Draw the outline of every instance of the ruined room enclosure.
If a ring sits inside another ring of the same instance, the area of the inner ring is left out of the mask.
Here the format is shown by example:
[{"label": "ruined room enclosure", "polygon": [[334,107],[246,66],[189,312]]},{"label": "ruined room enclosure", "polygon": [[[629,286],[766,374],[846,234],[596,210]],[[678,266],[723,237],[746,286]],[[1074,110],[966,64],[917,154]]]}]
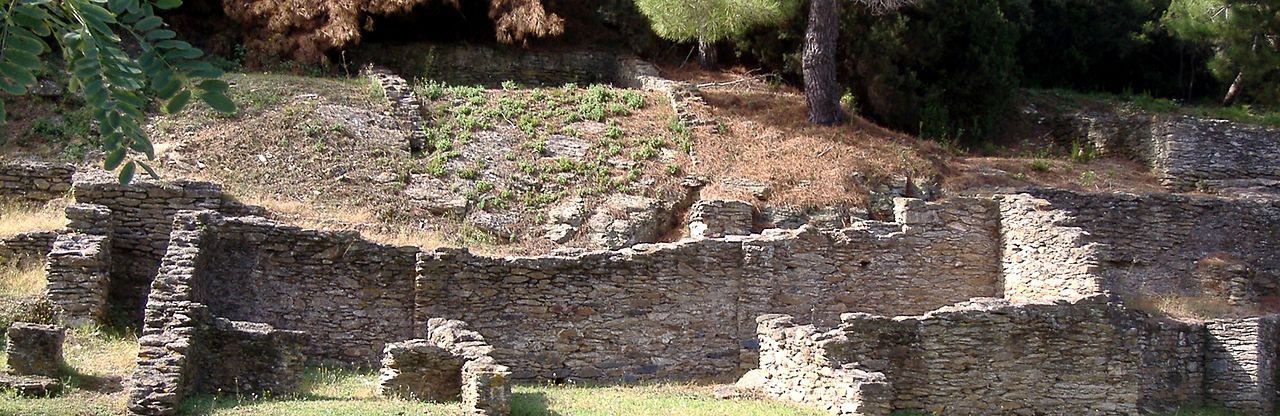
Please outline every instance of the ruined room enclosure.
[{"label": "ruined room enclosure", "polygon": [[[477,388],[509,379],[619,381],[738,378],[744,388],[840,414],[886,415],[903,409],[948,414],[989,414],[994,412],[1128,414],[1207,404],[1245,412],[1270,412],[1275,406],[1275,351],[1280,329],[1271,313],[1280,290],[1275,237],[1280,235],[1280,201],[1267,192],[1277,179],[1257,154],[1273,151],[1275,131],[1218,126],[1211,121],[1180,118],[1154,121],[1149,132],[1097,147],[1146,162],[1172,191],[1195,187],[1220,195],[1093,193],[1033,187],[929,200],[895,197],[921,187],[911,183],[880,195],[878,221],[850,215],[833,222],[793,221],[788,229],[759,226],[779,223],[747,201],[694,200],[678,218],[690,238],[660,243],[621,242],[616,249],[518,257],[487,256],[456,248],[435,249],[378,243],[351,231],[318,230],[266,220],[267,209],[234,201],[216,183],[142,180],[128,185],[63,166],[25,163],[0,166],[0,188],[6,197],[42,202],[71,190],[67,229],[5,238],[0,254],[43,258],[49,272],[48,299],[65,323],[101,322],[110,307],[124,310],[142,326],[138,367],[130,386],[130,410],[142,414],[169,414],[188,395],[228,390],[288,392],[305,362],[382,368],[388,393],[430,397],[433,393],[398,381],[405,372],[449,381],[447,393],[497,415],[509,390]],[[676,115],[689,88],[633,69],[595,72],[632,75],[638,86],[666,93]],[[1166,306],[1211,301],[1214,311],[1197,319],[1172,319]],[[597,59],[589,54],[526,55],[532,68],[561,67],[564,59]],[[391,105],[418,103],[392,77],[378,78]],[[471,65],[489,51],[408,65]],[[1237,197],[1226,184],[1249,184],[1248,197]],[[537,83],[565,78],[537,68]],[[594,62],[643,69],[612,57]],[[211,364],[249,355],[235,367]],[[680,122],[708,128],[696,115]],[[413,135],[405,135],[402,151],[411,151]]]},{"label": "ruined room enclosure", "polygon": [[[49,294],[67,321],[100,319],[105,300],[146,314],[134,411],[153,413],[177,404],[175,398],[241,379],[243,389],[288,390],[302,362],[325,362],[374,367],[390,344],[428,336],[431,318],[463,320],[492,347],[491,356],[516,379],[633,380],[733,377],[762,367],[765,391],[817,406],[915,409],[979,415],[984,407],[954,399],[958,393],[990,398],[984,379],[990,370],[957,370],[913,358],[941,352],[945,344],[971,347],[944,352],[951,359],[997,360],[1010,357],[1005,378],[1029,389],[1020,394],[1098,389],[1087,401],[1001,399],[1032,409],[1069,408],[1117,415],[1205,402],[1245,410],[1274,405],[1264,381],[1273,370],[1266,362],[1275,326],[1251,307],[1276,294],[1273,236],[1280,235],[1280,206],[1274,200],[1172,195],[1085,194],[1052,189],[932,201],[896,198],[892,222],[865,220],[843,229],[799,228],[748,235],[756,214],[733,203],[704,201],[691,210],[692,239],[571,255],[502,258],[474,255],[463,249],[424,250],[373,243],[352,232],[307,230],[252,216],[263,211],[227,200],[216,185],[196,182],[139,182],[126,186],[85,176],[71,184],[77,204],[68,209],[70,229],[56,234],[49,270],[72,263],[68,273],[50,273],[50,279],[65,279],[75,296]],[[1206,296],[1238,304],[1240,316],[1200,323],[1179,323],[1135,309],[1131,300],[1167,295]],[[10,166],[31,188],[70,181],[67,169],[43,164]],[[261,361],[211,374],[203,361],[252,350]],[[884,344],[853,348],[800,323],[839,328],[847,339],[884,339]],[[847,384],[868,390],[853,400],[831,404],[824,389]],[[969,336],[973,331],[1045,340],[1006,351],[1007,341]],[[56,253],[69,244],[99,256],[71,260]],[[789,385],[787,380],[808,380],[806,371],[824,375],[822,385]],[[177,352],[192,357],[176,368],[164,356]],[[785,325],[761,316],[790,315]],[[1092,378],[1098,367],[1121,372]],[[1077,374],[1070,385],[1054,374]],[[1080,331],[1057,331],[1064,325],[1080,325]],[[1157,379],[1175,383],[1167,389],[1151,382]],[[178,381],[146,385],[149,379]],[[967,303],[972,298],[1005,298]]]}]

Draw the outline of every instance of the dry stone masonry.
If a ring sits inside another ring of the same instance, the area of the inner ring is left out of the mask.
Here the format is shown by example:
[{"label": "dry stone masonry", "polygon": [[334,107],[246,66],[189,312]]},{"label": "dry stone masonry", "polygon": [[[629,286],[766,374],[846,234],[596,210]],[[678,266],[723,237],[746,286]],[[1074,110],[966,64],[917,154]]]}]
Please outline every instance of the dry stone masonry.
[{"label": "dry stone masonry", "polygon": [[[952,415],[1003,414],[1133,414],[1207,403],[1250,413],[1275,409],[1277,317],[1234,318],[1193,324],[1165,320],[1124,306],[1135,298],[1170,295],[1215,296],[1246,307],[1279,296],[1280,203],[1273,199],[1155,194],[1096,194],[1044,189],[936,201],[897,197],[872,220],[843,214],[830,230],[811,226],[753,232],[758,223],[777,222],[741,201],[703,201],[689,211],[692,238],[673,243],[616,245],[621,249],[530,257],[487,257],[461,249],[423,250],[372,243],[354,232],[320,231],[287,226],[262,218],[262,210],[227,199],[215,184],[185,181],[120,183],[83,174],[74,185],[76,204],[67,208],[68,228],[0,243],[0,255],[24,250],[47,260],[49,300],[69,324],[99,320],[106,306],[144,308],[138,364],[129,386],[129,410],[141,415],[170,415],[191,392],[285,394],[296,388],[303,363],[383,364],[383,393],[421,398],[458,398],[480,414],[507,414],[511,379],[630,380],[736,376],[753,369],[742,383],[766,394],[844,414],[884,415],[902,409]],[[20,380],[5,375],[0,382],[37,395],[57,388],[56,380]],[[568,209],[552,223],[591,228],[589,214]],[[41,335],[10,334],[11,342],[39,341]]]},{"label": "dry stone masonry", "polygon": [[1173,191],[1216,190],[1225,195],[1260,190],[1275,196],[1280,187],[1280,129],[1256,126],[1216,119],[1107,110],[1081,110],[1045,116],[1043,121],[1057,130],[1057,135],[1090,143],[1103,155],[1127,156],[1148,164],[1162,184]]},{"label": "dry stone masonry", "polygon": [[0,239],[0,263],[11,264],[26,262],[34,262],[43,263],[52,246],[59,233],[52,231],[39,231],[18,234],[6,237]]},{"label": "dry stone masonry", "polygon": [[295,331],[282,331],[265,324],[232,321],[212,315],[206,305],[211,272],[205,267],[208,261],[202,250],[213,243],[211,225],[221,221],[220,215],[212,211],[182,212],[175,217],[168,249],[150,291],[136,370],[131,379],[128,401],[130,411],[143,415],[173,415],[182,399],[193,392],[255,394],[268,392],[275,395],[289,394],[297,386],[304,357],[301,346],[307,344],[305,334]]},{"label": "dry stone masonry", "polygon": [[379,383],[379,394],[385,397],[399,397],[436,401],[462,400],[465,408],[474,414],[487,415],[506,415],[510,413],[510,385],[511,373],[507,367],[496,363],[490,355],[493,349],[479,333],[467,329],[467,325],[460,321],[436,318],[428,320],[427,338],[388,344],[385,350]]},{"label": "dry stone masonry", "polygon": [[71,187],[74,168],[69,165],[24,161],[0,163],[0,200],[14,200],[27,203],[40,204],[65,196]]},{"label": "dry stone masonry", "polygon": [[110,236],[75,233],[66,233],[58,235],[48,256],[45,270],[47,282],[45,295],[62,322],[73,326],[102,321],[108,309],[107,297],[110,281],[109,273],[110,261]]},{"label": "dry stone masonry", "polygon": [[65,330],[59,326],[37,324],[22,322],[16,322],[9,327],[6,333],[7,344],[5,349],[9,369],[13,373],[19,375],[57,377],[61,374],[61,368],[63,364],[63,343],[65,339]]},{"label": "dry stone masonry", "polygon": [[62,327],[21,322],[14,322],[6,332],[6,352],[8,364],[8,371],[0,374],[0,388],[13,391],[24,397],[47,397],[61,392],[61,384],[56,378],[62,375],[63,357],[63,343],[65,339],[65,331]]},{"label": "dry stone masonry", "polygon": [[427,125],[424,120],[421,104],[407,81],[384,68],[370,67],[363,71],[364,75],[381,88],[385,98],[391,106],[391,114],[393,118],[401,122],[400,129],[406,133],[406,141],[410,152],[420,152],[426,148],[426,136],[425,129]]}]

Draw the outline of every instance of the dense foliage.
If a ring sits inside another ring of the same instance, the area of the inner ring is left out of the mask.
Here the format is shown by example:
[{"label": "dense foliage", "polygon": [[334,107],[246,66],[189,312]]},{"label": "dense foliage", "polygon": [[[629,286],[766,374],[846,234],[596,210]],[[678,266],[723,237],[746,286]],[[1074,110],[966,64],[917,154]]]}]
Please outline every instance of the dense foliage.
[{"label": "dense foliage", "polygon": [[[223,0],[222,11],[245,31],[243,40],[245,49],[259,56],[288,57],[298,61],[313,63],[325,60],[329,52],[357,45],[366,31],[376,30],[373,18],[378,17],[412,14],[417,7],[440,3],[461,7],[457,1],[443,0],[251,0],[235,1]],[[564,19],[544,8],[542,0],[486,0],[489,18],[497,41],[513,44],[523,44],[534,38],[560,35],[564,30]]]},{"label": "dense foliage", "polygon": [[[143,128],[144,113],[151,97],[164,101],[163,107],[166,112],[178,112],[196,96],[218,111],[233,112],[235,107],[225,94],[228,85],[219,79],[221,72],[207,63],[197,60],[203,53],[177,37],[155,13],[155,9],[170,9],[181,5],[181,0],[8,0],[4,4],[0,38],[0,91],[21,96],[39,83],[35,74],[50,65],[46,52],[60,50],[72,90],[79,92],[93,112],[106,156],[104,166],[108,170],[120,169],[120,181],[129,182],[138,167],[154,176],[154,170],[137,156],[154,159],[154,149]],[[0,121],[4,118],[4,104],[0,102]],[[125,52],[125,42],[136,46]],[[52,46],[45,39],[55,40]]]},{"label": "dense foliage", "polygon": [[851,88],[864,108],[865,113],[893,127],[931,138],[955,140],[982,137],[994,129],[997,121],[1009,103],[1018,82],[1015,53],[1019,32],[1018,24],[1007,16],[1007,12],[1024,13],[996,0],[925,0],[897,14],[879,15],[859,10],[846,14],[844,23],[846,70],[852,77]]},{"label": "dense foliage", "polygon": [[1209,66],[1220,81],[1232,84],[1223,101],[1230,103],[1241,96],[1252,102],[1273,106],[1280,105],[1280,0],[1174,0],[1162,20],[1170,33],[1185,41],[1211,47],[1215,52]]},{"label": "dense foliage", "polygon": [[706,42],[714,42],[744,33],[750,29],[764,25],[775,25],[793,14],[798,4],[795,0],[636,0],[636,5],[650,20],[653,28],[657,34],[667,39],[678,41],[687,41],[698,40]]}]

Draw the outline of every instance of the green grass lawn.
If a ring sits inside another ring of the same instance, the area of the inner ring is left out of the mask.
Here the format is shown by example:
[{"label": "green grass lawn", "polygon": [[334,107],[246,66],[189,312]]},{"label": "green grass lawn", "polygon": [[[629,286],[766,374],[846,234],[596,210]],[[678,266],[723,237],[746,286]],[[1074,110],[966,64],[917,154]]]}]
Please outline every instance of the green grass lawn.
[{"label": "green grass lawn", "polygon": [[[519,415],[743,415],[820,415],[824,413],[771,401],[755,400],[719,400],[712,397],[708,385],[679,383],[648,383],[623,385],[560,385],[534,384],[518,385],[513,388],[512,415]],[[445,415],[466,415],[459,403],[429,403],[401,400],[386,400],[376,396],[376,374],[369,372],[356,372],[321,368],[309,370],[299,395],[285,398],[271,398],[226,396],[220,397],[202,396],[186,400],[180,413],[190,415],[385,415],[410,414]]]}]

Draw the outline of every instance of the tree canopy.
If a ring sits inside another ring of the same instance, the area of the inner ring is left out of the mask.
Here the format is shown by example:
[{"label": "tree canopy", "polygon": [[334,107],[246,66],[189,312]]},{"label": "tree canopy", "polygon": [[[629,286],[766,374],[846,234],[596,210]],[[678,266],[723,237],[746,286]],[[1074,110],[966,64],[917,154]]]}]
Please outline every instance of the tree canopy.
[{"label": "tree canopy", "polygon": [[716,42],[745,32],[755,27],[775,24],[784,20],[794,13],[801,3],[797,0],[636,0],[636,4],[643,14],[649,18],[653,29],[661,37],[675,41],[693,41]]},{"label": "tree canopy", "polygon": [[[139,157],[154,159],[154,149],[143,128],[144,112],[152,98],[162,101],[164,111],[172,113],[182,110],[194,97],[220,112],[235,112],[235,106],[225,93],[229,85],[219,79],[223,72],[198,59],[204,54],[186,42],[176,39],[177,34],[167,28],[155,11],[181,6],[181,0],[7,0],[0,25],[0,90],[13,95],[24,95],[39,82],[36,75],[52,62],[45,52],[60,51],[71,89],[80,93],[93,111],[105,155],[104,169],[119,170],[120,181],[129,182],[139,168],[155,177],[155,171]],[[138,50],[125,52],[125,39]],[[4,106],[0,101],[0,122],[5,118]],[[53,45],[46,43],[46,39],[55,40]]]}]

